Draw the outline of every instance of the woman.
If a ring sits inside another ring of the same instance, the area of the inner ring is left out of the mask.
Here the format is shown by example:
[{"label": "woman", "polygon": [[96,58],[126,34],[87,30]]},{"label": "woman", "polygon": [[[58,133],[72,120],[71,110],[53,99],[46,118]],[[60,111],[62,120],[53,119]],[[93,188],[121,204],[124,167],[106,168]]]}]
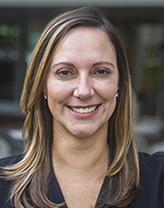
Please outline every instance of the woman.
[{"label": "woman", "polygon": [[[125,54],[119,39],[114,29],[98,9],[84,7],[63,14],[52,20],[46,27],[37,44],[28,68],[21,100],[21,107],[26,116],[23,128],[23,136],[25,143],[25,153],[2,159],[0,163],[2,169],[1,173],[0,204],[3,208],[37,207],[41,208],[64,207],[75,208],[106,207],[127,207],[131,208],[164,207],[164,165],[164,153],[158,153],[152,156],[142,154],[138,156],[134,140],[132,110],[132,94],[130,77]],[[153,185],[153,190],[149,188]]]}]

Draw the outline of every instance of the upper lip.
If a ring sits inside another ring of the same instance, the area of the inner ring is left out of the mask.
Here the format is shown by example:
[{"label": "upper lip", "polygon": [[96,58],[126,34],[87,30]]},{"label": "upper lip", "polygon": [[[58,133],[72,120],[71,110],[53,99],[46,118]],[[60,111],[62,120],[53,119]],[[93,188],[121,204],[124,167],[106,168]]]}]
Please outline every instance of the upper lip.
[{"label": "upper lip", "polygon": [[102,104],[94,104],[85,106],[77,105],[76,106],[74,105],[75,106],[69,105],[66,106],[73,108],[88,108],[101,105]]}]

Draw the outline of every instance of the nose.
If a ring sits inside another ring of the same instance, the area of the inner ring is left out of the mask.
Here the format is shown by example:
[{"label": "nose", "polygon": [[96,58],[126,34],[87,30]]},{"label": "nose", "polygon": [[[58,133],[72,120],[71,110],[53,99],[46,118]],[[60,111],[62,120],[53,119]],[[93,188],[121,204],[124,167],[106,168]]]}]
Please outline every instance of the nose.
[{"label": "nose", "polygon": [[93,96],[94,94],[94,90],[92,85],[92,81],[91,78],[90,78],[86,76],[82,76],[77,80],[77,84],[75,89],[73,93],[74,96],[83,100],[85,100]]}]

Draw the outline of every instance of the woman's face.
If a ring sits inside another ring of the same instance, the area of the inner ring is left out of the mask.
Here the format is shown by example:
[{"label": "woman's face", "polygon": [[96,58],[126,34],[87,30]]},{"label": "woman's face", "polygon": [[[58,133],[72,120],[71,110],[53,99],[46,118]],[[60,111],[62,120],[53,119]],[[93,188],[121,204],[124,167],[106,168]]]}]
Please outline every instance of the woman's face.
[{"label": "woman's face", "polygon": [[98,29],[83,27],[71,29],[64,37],[53,54],[52,61],[48,76],[46,82],[45,92],[46,92],[48,99],[48,105],[53,117],[53,125],[56,131],[62,131],[78,137],[85,137],[90,136],[105,127],[107,129],[108,120],[109,120],[116,106],[116,95],[118,88],[118,73],[116,55],[114,47],[106,33]]}]

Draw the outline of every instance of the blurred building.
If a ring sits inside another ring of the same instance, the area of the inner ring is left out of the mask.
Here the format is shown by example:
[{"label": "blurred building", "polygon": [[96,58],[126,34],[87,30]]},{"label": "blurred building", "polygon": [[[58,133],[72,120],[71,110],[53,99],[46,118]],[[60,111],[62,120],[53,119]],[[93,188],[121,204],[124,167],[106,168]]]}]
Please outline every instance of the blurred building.
[{"label": "blurred building", "polygon": [[53,17],[64,11],[82,6],[97,6],[103,10],[105,14],[117,29],[123,40],[127,53],[131,72],[135,98],[134,109],[134,113],[136,120],[136,134],[141,138],[146,138],[145,146],[151,144],[155,141],[162,142],[164,129],[163,125],[164,115],[164,27],[164,0],[87,0],[6,0],[0,0],[0,134],[2,139],[10,144],[15,134],[9,135],[8,129],[21,129],[22,124],[24,117],[19,108],[19,101],[20,97],[27,64],[31,56],[31,54],[38,37],[45,26]]}]

